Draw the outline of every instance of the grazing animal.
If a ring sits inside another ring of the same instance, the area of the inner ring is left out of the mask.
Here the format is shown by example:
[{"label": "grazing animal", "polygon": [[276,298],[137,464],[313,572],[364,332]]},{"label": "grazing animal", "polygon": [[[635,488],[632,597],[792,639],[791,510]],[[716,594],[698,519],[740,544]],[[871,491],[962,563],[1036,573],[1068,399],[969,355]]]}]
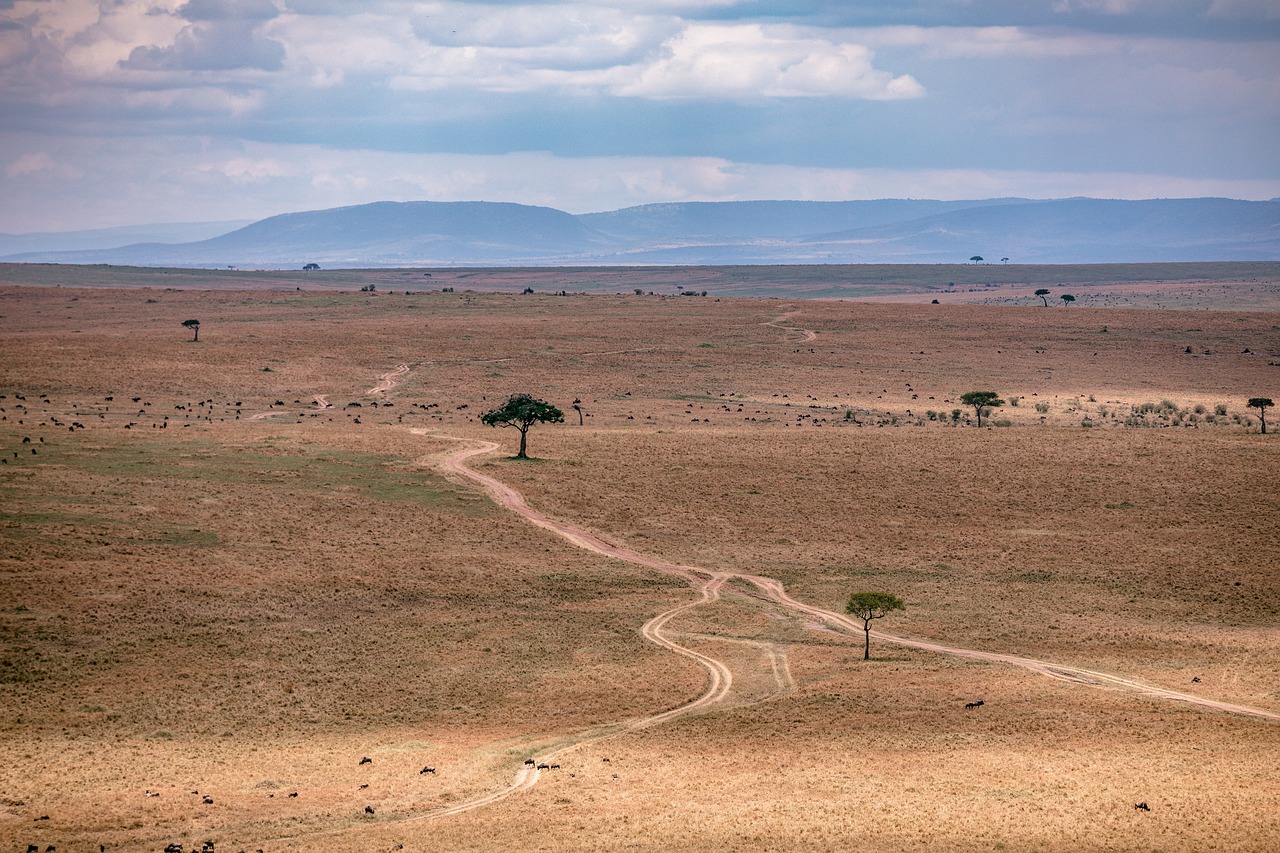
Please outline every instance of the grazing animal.
[{"label": "grazing animal", "polygon": [[358,790],[361,790],[369,788],[368,784],[362,784],[358,786]]},{"label": "grazing animal", "polygon": [[540,763],[536,765],[536,770],[546,770],[550,769],[548,764],[544,763]]},{"label": "grazing animal", "polygon": [[39,850],[38,845],[32,844],[28,844],[27,849],[27,853],[38,853]]},{"label": "grazing animal", "polygon": [[525,759],[524,764],[526,766],[533,766],[537,763],[532,759]]},{"label": "grazing animal", "polygon": [[425,766],[420,770],[419,775],[428,774],[435,774],[436,770],[433,766]]},{"label": "grazing animal", "polygon": [[160,797],[160,792],[154,792],[149,789],[145,790],[145,797]]},{"label": "grazing animal", "polygon": [[205,795],[202,799],[202,804],[212,804],[215,802],[211,796]]},{"label": "grazing animal", "polygon": [[1140,810],[1149,812],[1150,808],[1146,802],[1135,803],[1134,810]]},{"label": "grazing animal", "polygon": [[290,798],[297,798],[298,796],[298,792],[294,791],[296,792],[292,792],[287,796]]},{"label": "grazing animal", "polygon": [[359,763],[360,765],[371,764],[372,762],[372,758],[365,756],[367,757],[362,757]]},{"label": "grazing animal", "polygon": [[171,843],[164,848],[164,853],[182,853],[183,849],[182,844]]},{"label": "grazing animal", "polygon": [[982,706],[985,704],[984,700],[976,700],[978,701],[968,703],[964,706],[966,710],[970,709],[974,709]]},{"label": "grazing animal", "polygon": [[366,806],[364,812],[369,815],[374,815],[375,811],[372,806]]},{"label": "grazing animal", "polygon": [[558,764],[550,764],[548,769],[560,769],[560,765]]},{"label": "grazing animal", "polygon": [[1194,683],[1200,683],[1201,679],[1197,676],[1190,680]]}]

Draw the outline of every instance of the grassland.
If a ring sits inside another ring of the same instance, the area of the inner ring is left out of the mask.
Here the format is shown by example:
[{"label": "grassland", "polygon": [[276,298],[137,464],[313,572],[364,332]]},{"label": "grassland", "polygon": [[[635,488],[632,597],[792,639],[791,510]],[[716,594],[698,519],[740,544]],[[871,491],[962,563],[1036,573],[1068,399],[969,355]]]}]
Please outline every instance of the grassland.
[{"label": "grassland", "polygon": [[[1099,670],[1214,699],[1280,712],[1279,448],[1244,401],[1280,390],[1280,314],[1198,309],[1208,297],[1183,284],[1144,291],[1185,310],[1077,306],[928,304],[482,292],[364,293],[348,285],[279,290],[223,272],[168,289],[62,268],[62,287],[0,287],[0,849],[148,850],[215,839],[219,850],[843,850],[1271,849],[1280,833],[1279,724],[877,642],[864,664],[860,638],[794,614],[738,581],[670,622],[669,636],[729,666],[734,686],[712,709],[647,728],[625,726],[702,694],[705,671],[645,640],[639,628],[657,614],[699,599],[683,579],[584,551],[503,511],[438,463],[469,440],[515,440],[478,424],[478,413],[517,390],[560,404],[569,420],[533,430],[528,463],[496,455],[476,464],[548,514],[660,559],[781,579],[796,599],[837,611],[852,590],[890,589],[908,601],[884,631]],[[500,803],[437,819],[434,811],[505,789],[526,758],[565,748],[558,769]],[[976,430],[958,396],[991,387],[1009,402]],[[401,363],[410,367],[388,391],[373,391]],[[199,344],[180,324],[201,319]]]}]

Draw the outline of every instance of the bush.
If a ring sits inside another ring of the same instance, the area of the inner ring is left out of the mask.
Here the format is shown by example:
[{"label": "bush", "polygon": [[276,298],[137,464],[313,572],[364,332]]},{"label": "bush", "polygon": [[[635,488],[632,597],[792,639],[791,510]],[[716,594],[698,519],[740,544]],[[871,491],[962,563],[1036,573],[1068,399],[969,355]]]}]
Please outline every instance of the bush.
[{"label": "bush", "polygon": [[1215,415],[1222,416],[1227,416],[1227,408],[1225,404],[1216,404],[1214,411]]},{"label": "bush", "polygon": [[1018,407],[1020,398],[1016,396],[1010,396],[1009,401],[1009,405],[1012,407]]},{"label": "bush", "polygon": [[992,422],[993,426],[1002,428],[1007,427],[1013,427],[1013,422],[1008,419],[1000,419]]},{"label": "bush", "polygon": [[1050,408],[1049,404],[1045,403],[1036,403],[1035,408],[1036,412],[1043,415],[1048,413]]}]

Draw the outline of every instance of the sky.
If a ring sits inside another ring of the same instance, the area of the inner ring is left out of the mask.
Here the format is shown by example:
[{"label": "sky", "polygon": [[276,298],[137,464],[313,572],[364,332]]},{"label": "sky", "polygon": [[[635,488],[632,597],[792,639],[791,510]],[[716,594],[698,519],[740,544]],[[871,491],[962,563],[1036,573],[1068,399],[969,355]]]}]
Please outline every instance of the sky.
[{"label": "sky", "polygon": [[240,220],[383,200],[509,201],[582,213],[656,202],[768,199],[1171,197],[1280,198],[1280,1],[1258,0],[603,0],[456,2],[373,0],[0,0],[0,231],[13,234],[159,223]]}]

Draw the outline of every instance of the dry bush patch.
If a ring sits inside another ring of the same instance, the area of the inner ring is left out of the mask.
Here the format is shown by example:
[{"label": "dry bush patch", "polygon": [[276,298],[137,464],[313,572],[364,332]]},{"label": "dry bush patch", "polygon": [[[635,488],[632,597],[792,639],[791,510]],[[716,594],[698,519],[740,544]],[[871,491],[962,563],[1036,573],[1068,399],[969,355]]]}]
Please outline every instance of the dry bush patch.
[{"label": "dry bush patch", "polygon": [[[1164,399],[1192,414],[1272,390],[1278,362],[1274,314],[600,297],[235,291],[211,290],[0,289],[0,739],[0,845],[154,850],[173,840],[272,850],[501,849],[845,849],[854,837],[871,849],[1264,848],[1279,834],[1275,725],[872,642],[875,662],[861,663],[861,640],[793,615],[741,582],[669,623],[673,639],[729,664],[735,683],[717,711],[631,732],[623,726],[699,695],[705,672],[642,640],[640,625],[695,596],[682,581],[584,552],[521,522],[434,467],[461,439],[514,437],[476,424],[478,414],[513,391],[531,391],[565,408],[570,422],[533,430],[528,463],[498,455],[476,466],[521,489],[538,508],[640,551],[691,564],[780,577],[799,600],[837,610],[854,589],[890,589],[909,604],[879,629],[1116,672],[1210,697],[1277,710],[1277,449],[1246,422],[1165,417],[1146,429],[1123,426],[1128,409]],[[506,786],[525,758],[570,747],[532,790],[446,820],[404,821]],[[1023,398],[997,413],[1013,427],[979,430],[949,423],[959,395],[980,387]],[[371,391],[402,363],[411,367],[387,392]],[[200,344],[179,324],[200,317]],[[567,406],[583,400],[583,427]]]}]

